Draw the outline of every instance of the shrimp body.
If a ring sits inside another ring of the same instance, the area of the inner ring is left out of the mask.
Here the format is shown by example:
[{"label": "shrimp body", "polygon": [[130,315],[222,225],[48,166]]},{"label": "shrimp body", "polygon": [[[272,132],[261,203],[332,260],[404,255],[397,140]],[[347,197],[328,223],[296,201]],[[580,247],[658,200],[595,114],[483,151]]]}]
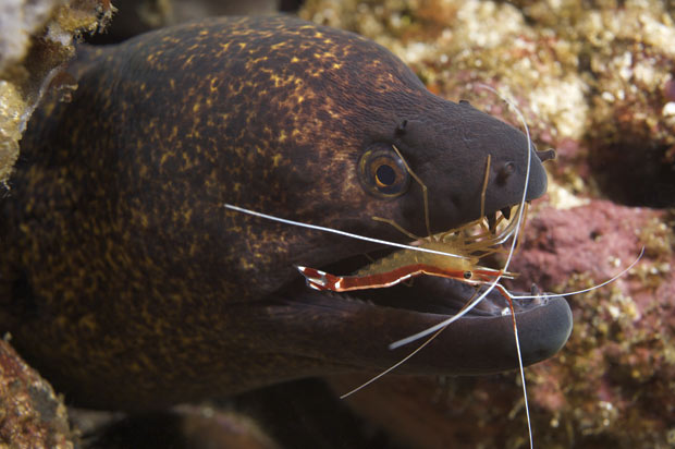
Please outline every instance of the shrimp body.
[{"label": "shrimp body", "polygon": [[[419,275],[428,275],[460,279],[468,279],[472,277],[473,258],[449,258],[435,254],[421,253],[409,250],[400,250],[358,271],[352,276],[338,276],[308,267],[298,267],[299,272],[304,275],[309,287],[318,290],[328,290],[337,292],[390,287]],[[440,259],[444,262],[441,266],[436,259]],[[453,263],[446,263],[449,259]]]},{"label": "shrimp body", "polygon": [[[413,244],[418,248],[434,251],[425,252],[408,249],[398,250],[360,269],[348,276],[338,276],[317,269],[300,266],[296,267],[306,279],[308,286],[316,290],[340,292],[390,287],[420,275],[426,275],[454,279],[472,285],[481,285],[493,282],[497,277],[514,278],[514,274],[500,270],[479,266],[478,262],[481,257],[499,251],[498,245],[510,237],[517,226],[516,220],[512,220],[498,233],[495,229],[499,223],[488,226],[486,232],[484,220],[477,220],[459,228],[419,240]],[[506,296],[499,285],[496,289]]]},{"label": "shrimp body", "polygon": [[470,271],[477,262],[477,258],[464,253],[460,248],[454,248],[447,243],[435,241],[423,241],[417,246],[424,248],[448,252],[456,255],[459,257],[448,257],[444,255],[410,250],[402,250],[396,251],[358,270],[353,274],[356,276],[381,275],[408,265],[431,266],[446,270],[459,272]]}]

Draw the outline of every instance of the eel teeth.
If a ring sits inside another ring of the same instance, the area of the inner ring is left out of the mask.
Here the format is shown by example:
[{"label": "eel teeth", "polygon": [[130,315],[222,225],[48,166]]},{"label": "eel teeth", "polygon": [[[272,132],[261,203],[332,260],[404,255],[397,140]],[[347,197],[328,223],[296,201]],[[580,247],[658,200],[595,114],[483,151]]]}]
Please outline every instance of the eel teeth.
[{"label": "eel teeth", "polygon": [[496,227],[497,219],[496,213],[491,213],[493,214],[487,215],[488,226],[490,231],[494,232]]}]

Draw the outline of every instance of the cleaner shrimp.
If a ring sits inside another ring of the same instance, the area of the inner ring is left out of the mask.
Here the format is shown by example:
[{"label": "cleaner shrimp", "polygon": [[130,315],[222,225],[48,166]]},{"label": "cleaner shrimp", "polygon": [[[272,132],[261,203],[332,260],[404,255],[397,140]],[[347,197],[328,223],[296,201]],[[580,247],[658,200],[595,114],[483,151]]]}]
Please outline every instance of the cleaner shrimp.
[{"label": "cleaner shrimp", "polygon": [[[332,233],[346,237],[398,248],[395,252],[347,276],[339,276],[309,267],[297,266],[298,271],[304,276],[309,287],[321,291],[342,292],[367,289],[387,288],[421,275],[449,278],[476,287],[475,293],[457,313],[437,324],[389,345],[390,351],[427,337],[425,341],[398,362],[340,397],[345,398],[366,387],[405,363],[437,337],[443,330],[467,314],[489,295],[492,290],[497,290],[506,300],[509,307],[501,313],[511,315],[529,437],[530,447],[534,449],[534,443],[523,362],[513,301],[527,299],[545,301],[550,298],[571,296],[599,289],[613,282],[625,274],[638,263],[644,252],[644,248],[633,262],[614,276],[599,284],[582,290],[560,294],[540,293],[533,288],[532,294],[517,295],[510,292],[500,283],[501,279],[514,279],[516,274],[506,271],[520,243],[519,234],[526,220],[528,205],[526,198],[529,181],[532,147],[529,128],[522,114],[512,101],[506,98],[489,86],[480,85],[497,95],[515,111],[524,128],[527,139],[527,167],[521,201],[496,220],[486,217],[484,213],[484,206],[489,177],[490,159],[488,155],[481,197],[481,218],[449,231],[421,238],[402,228],[395,222],[377,217],[372,219],[389,224],[413,239],[412,244],[402,244],[282,218],[228,204],[223,205],[227,209],[293,226]],[[430,230],[427,191],[423,182],[410,168],[398,149],[394,146],[410,174],[422,188],[426,227]],[[506,259],[501,270],[478,265],[479,260],[491,254],[506,253]],[[507,249],[502,247],[510,241]]]}]

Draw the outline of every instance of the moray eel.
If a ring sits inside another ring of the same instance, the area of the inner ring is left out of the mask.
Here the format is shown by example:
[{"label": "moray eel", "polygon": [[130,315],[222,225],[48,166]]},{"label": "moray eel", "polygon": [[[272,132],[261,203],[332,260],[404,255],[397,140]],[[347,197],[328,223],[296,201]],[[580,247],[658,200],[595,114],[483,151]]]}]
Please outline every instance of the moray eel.
[{"label": "moray eel", "polygon": [[[387,350],[389,343],[433,325],[456,311],[472,292],[463,285],[437,279],[417,279],[413,286],[352,294],[322,293],[308,289],[294,265],[345,267],[378,246],[226,211],[223,202],[351,232],[404,242],[410,239],[373,216],[389,218],[416,234],[426,234],[421,190],[391,146],[395,145],[429,190],[432,231],[443,231],[479,217],[486,156],[492,155],[485,206],[488,216],[519,202],[526,170],[527,142],[524,134],[463,102],[455,103],[431,95],[410,69],[386,49],[359,36],[286,17],[261,18],[220,18],[154,31],[113,47],[84,50],[68,70],[80,84],[69,102],[45,101],[31,120],[22,143],[22,156],[1,205],[0,330],[11,332],[13,345],[74,403],[97,408],[143,410],[239,392],[290,379],[344,372],[382,370],[399,360],[409,349]],[[479,310],[449,327],[427,348],[402,367],[401,373],[483,374],[517,367],[510,317]],[[570,309],[563,299],[521,307],[517,314],[524,359],[527,365],[549,357],[562,347],[572,328]],[[527,198],[535,199],[545,193],[547,179],[535,149]]]}]

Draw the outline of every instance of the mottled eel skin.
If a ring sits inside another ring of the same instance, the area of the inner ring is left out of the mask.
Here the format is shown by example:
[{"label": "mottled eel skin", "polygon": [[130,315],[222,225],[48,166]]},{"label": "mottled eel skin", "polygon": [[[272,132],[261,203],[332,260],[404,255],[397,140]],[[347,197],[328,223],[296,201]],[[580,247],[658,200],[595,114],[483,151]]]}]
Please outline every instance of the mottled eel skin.
[{"label": "mottled eel skin", "polygon": [[[478,217],[487,155],[493,155],[485,209],[490,213],[519,202],[525,171],[526,139],[520,132],[464,103],[456,104],[431,95],[408,68],[387,50],[358,36],[285,17],[264,18],[221,18],[156,31],[111,48],[87,51],[68,69],[80,83],[70,103],[46,102],[32,119],[22,144],[23,156],[1,205],[0,331],[9,331],[18,350],[73,401],[86,406],[140,410],[238,392],[298,377],[387,367],[410,350],[388,351],[387,344],[440,321],[451,308],[443,303],[450,297],[465,298],[467,290],[444,281],[423,278],[412,287],[373,292],[373,304],[354,300],[353,296],[320,293],[307,289],[293,264],[324,267],[373,249],[373,245],[257,219],[224,210],[226,202],[298,220],[399,241],[408,239],[388,225],[371,220],[372,216],[388,217],[418,234],[425,234],[421,188],[411,180],[390,146],[394,143],[429,188],[432,226],[438,232]],[[510,318],[483,314],[459,321],[400,371],[411,373],[480,374],[514,368],[516,363]],[[525,308],[519,315],[525,361],[530,364],[552,355],[565,343],[571,328],[571,315],[565,300],[554,300],[545,305]],[[539,159],[534,156],[528,198],[536,198],[546,190],[546,176]]]}]

